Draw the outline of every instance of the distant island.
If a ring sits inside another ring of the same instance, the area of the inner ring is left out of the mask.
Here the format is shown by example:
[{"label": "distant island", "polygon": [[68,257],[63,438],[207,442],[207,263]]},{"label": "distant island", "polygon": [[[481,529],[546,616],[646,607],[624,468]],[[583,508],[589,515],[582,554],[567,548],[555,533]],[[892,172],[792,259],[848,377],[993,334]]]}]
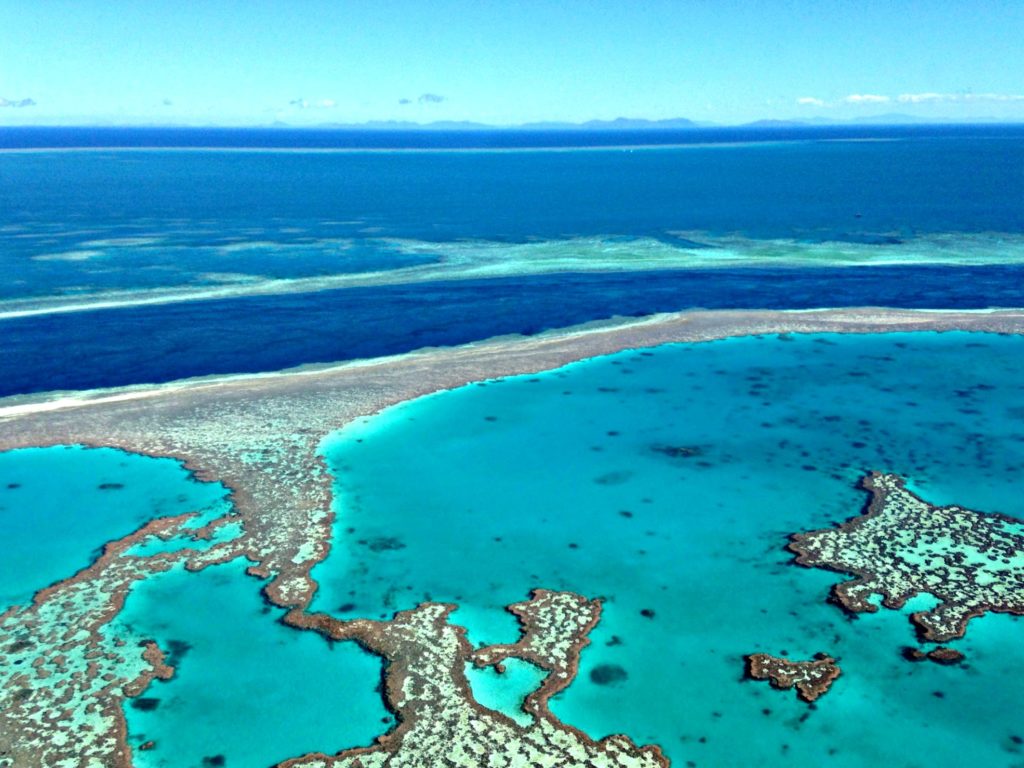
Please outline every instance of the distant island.
[{"label": "distant island", "polygon": [[472,131],[489,130],[546,131],[675,131],[691,129],[724,128],[801,128],[821,126],[896,125],[912,125],[1009,122],[995,118],[974,118],[969,121],[948,117],[921,117],[899,113],[887,113],[878,115],[845,119],[822,117],[779,119],[760,119],[750,122],[734,124],[692,120],[681,117],[657,119],[618,117],[613,119],[593,119],[582,122],[556,121],[541,121],[502,125],[470,121],[435,121],[424,123],[405,120],[377,120],[358,123],[330,122],[311,125],[297,125],[277,120],[268,127],[276,128],[304,128],[350,130],[401,130]]},{"label": "distant island", "polygon": [[948,117],[923,117],[900,113],[888,113],[845,119],[820,116],[780,119],[766,118],[740,123],[720,123],[679,117],[660,119],[619,117],[612,119],[592,119],[581,122],[559,121],[538,121],[515,124],[495,124],[466,120],[441,120],[426,122],[407,120],[373,120],[361,122],[341,122],[293,123],[281,120],[245,125],[202,124],[182,122],[123,123],[100,121],[71,125],[47,123],[24,123],[0,125],[0,132],[14,132],[26,130],[104,130],[109,129],[208,130],[291,130],[300,131],[461,133],[487,132],[530,133],[558,132],[587,134],[640,132],[652,134],[693,131],[794,130],[837,128],[870,128],[916,126],[994,125],[1024,125],[1024,121],[1016,121],[992,117],[981,117],[968,119]]}]

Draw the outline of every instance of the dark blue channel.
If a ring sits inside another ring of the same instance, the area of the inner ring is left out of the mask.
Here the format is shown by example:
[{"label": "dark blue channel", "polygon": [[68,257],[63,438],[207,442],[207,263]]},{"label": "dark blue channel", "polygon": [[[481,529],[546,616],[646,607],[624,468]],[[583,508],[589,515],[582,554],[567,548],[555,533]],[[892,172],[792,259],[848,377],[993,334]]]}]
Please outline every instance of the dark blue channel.
[{"label": "dark blue channel", "polygon": [[268,371],[309,363],[320,363],[400,353],[428,346],[454,345],[510,333],[530,334],[612,316],[634,316],[693,308],[797,309],[854,306],[963,309],[1024,306],[1024,266],[947,267],[893,266],[842,268],[751,268],[587,274],[566,274],[374,287],[124,308],[0,321],[0,396],[64,389],[80,389],[160,382],[200,375]]}]

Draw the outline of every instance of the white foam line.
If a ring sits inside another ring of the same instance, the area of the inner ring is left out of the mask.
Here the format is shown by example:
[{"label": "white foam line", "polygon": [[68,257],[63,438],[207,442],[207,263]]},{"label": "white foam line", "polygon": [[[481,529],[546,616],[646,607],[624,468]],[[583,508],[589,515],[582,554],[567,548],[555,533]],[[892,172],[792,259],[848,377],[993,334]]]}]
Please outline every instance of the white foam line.
[{"label": "white foam line", "polygon": [[[692,263],[625,264],[621,267],[588,267],[583,263],[530,270],[502,272],[500,264],[490,263],[471,264],[445,271],[437,266],[415,267],[387,272],[356,273],[326,277],[304,278],[225,285],[202,290],[133,297],[127,295],[103,299],[0,311],[0,321],[52,315],[169,304],[303,293],[317,293],[349,288],[409,285],[441,281],[458,281],[567,274],[586,274],[697,270],[710,271],[718,269],[827,267],[837,269],[856,269],[860,267],[903,266],[971,266],[971,261],[922,261],[890,259],[871,262],[848,262],[822,263],[767,259],[761,265],[750,259],[741,257],[734,260],[723,258]],[[1018,263],[1008,262],[984,262],[984,267]]]}]

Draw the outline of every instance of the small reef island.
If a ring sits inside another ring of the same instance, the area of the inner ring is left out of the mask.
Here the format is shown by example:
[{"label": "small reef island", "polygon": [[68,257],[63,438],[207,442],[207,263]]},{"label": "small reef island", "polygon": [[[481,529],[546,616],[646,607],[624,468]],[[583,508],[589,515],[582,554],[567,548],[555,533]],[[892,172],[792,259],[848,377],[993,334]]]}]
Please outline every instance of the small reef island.
[{"label": "small reef island", "polygon": [[[151,456],[180,458],[201,480],[218,480],[232,490],[230,510],[210,519],[190,513],[155,519],[105,546],[89,566],[38,592],[30,604],[12,607],[0,617],[0,767],[133,766],[124,705],[175,674],[173,654],[148,637],[121,637],[110,629],[135,585],[176,566],[197,572],[219,563],[241,560],[269,606],[284,610],[281,621],[295,630],[317,633],[333,643],[352,641],[384,661],[382,696],[396,723],[371,745],[356,745],[335,754],[311,753],[280,762],[290,768],[409,766],[668,766],[660,746],[644,746],[623,734],[595,738],[557,717],[548,706],[576,680],[591,634],[603,619],[603,600],[538,583],[528,600],[509,606],[521,633],[515,642],[471,644],[450,603],[425,601],[385,618],[346,618],[310,608],[318,586],[311,573],[328,555],[335,518],[331,480],[317,447],[327,433],[395,402],[485,379],[552,369],[569,362],[622,350],[763,334],[864,333],[958,330],[1024,334],[1024,315],[1018,312],[967,313],[878,310],[830,310],[815,312],[695,312],[535,337],[502,340],[373,362],[277,376],[245,377],[63,401],[28,402],[0,410],[0,449],[67,444],[114,447]],[[862,480],[871,497],[866,513],[833,527],[792,535],[789,546],[799,565],[852,576],[832,589],[833,600],[852,614],[878,611],[870,596],[879,593],[885,608],[898,609],[916,594],[933,595],[939,605],[911,616],[923,642],[944,643],[964,636],[969,620],[986,612],[1024,614],[1024,524],[1008,517],[929,503],[913,494],[901,476],[875,471]],[[813,702],[838,686],[842,653],[829,649],[808,661],[765,653],[746,654],[747,674]],[[467,678],[467,667],[503,671],[510,660],[528,662],[542,672],[541,683],[521,700],[526,724],[478,703]],[[960,659],[958,650],[916,651],[918,657],[946,663]],[[704,461],[699,451],[663,456],[665,461]],[[327,708],[344,691],[312,691]],[[639,621],[654,621],[655,613],[646,609]],[[614,685],[625,673],[606,677]]]},{"label": "small reef island", "polygon": [[818,653],[811,661],[794,661],[765,654],[753,654],[747,657],[748,669],[747,674],[752,678],[758,680],[769,680],[773,686],[779,689],[796,688],[798,696],[810,704],[827,692],[836,678],[840,677],[841,671],[835,659],[823,653]]},{"label": "small reef island", "polygon": [[[831,599],[850,613],[878,611],[869,599],[872,594],[881,595],[884,608],[901,609],[909,599],[924,592],[938,599],[937,607],[910,615],[921,641],[943,643],[963,637],[969,621],[990,611],[1024,616],[1024,522],[998,514],[983,514],[957,506],[933,506],[907,489],[905,480],[895,475],[872,473],[861,484],[872,496],[867,512],[835,528],[793,535],[789,548],[797,554],[797,564],[852,574],[857,578],[835,585]],[[934,649],[926,655],[935,662],[950,663],[962,657],[951,649]]]}]

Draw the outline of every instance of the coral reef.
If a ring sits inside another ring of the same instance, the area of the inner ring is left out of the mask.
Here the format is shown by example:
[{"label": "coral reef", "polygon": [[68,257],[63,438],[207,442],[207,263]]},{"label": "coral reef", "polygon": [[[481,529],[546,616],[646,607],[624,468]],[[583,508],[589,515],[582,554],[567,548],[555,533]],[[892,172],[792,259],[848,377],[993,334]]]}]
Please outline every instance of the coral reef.
[{"label": "coral reef", "polygon": [[182,539],[183,543],[205,540],[233,517],[227,515],[197,530],[183,527],[193,516],[189,514],[152,521],[132,534],[109,544],[93,564],[71,577],[37,593],[31,606],[10,608],[0,618],[0,766],[63,768],[96,765],[124,768],[131,765],[131,751],[126,742],[126,726],[122,706],[126,698],[139,696],[154,678],[168,679],[174,672],[165,662],[164,653],[152,642],[138,638],[134,643],[105,633],[106,626],[118,613],[134,583],[182,563],[197,569],[192,560],[203,553],[189,547],[145,557],[128,554],[132,547],[148,538]]},{"label": "coral reef", "polygon": [[761,653],[746,656],[747,666],[747,674],[750,678],[758,680],[769,680],[772,686],[778,689],[788,689],[795,686],[799,697],[810,704],[826,693],[842,672],[835,659],[823,653],[816,654],[813,660],[805,661],[793,661]]},{"label": "coral reef", "polygon": [[[516,644],[471,649],[464,628],[449,624],[448,617],[457,606],[428,602],[384,622],[365,620],[340,621],[321,614],[312,615],[294,611],[285,618],[294,625],[318,631],[335,640],[353,639],[386,659],[386,697],[400,724],[372,747],[347,750],[336,755],[314,754],[286,761],[278,768],[366,768],[389,765],[429,768],[440,765],[495,768],[536,765],[590,768],[664,768],[669,764],[656,746],[637,747],[626,736],[614,735],[598,741],[556,719],[546,707],[550,696],[569,685],[575,677],[580,649],[588,642],[586,636],[599,619],[601,603],[570,593],[535,590],[530,601],[509,607],[521,620],[523,635]],[[467,660],[481,665],[498,664],[511,656],[530,661],[550,672],[540,686],[524,703],[524,710],[534,716],[531,724],[523,727],[504,715],[484,707],[474,699],[464,672]]]},{"label": "coral reef", "polygon": [[997,514],[984,514],[957,506],[934,506],[908,491],[903,480],[896,475],[875,473],[864,478],[861,485],[872,494],[867,512],[834,528],[792,535],[789,547],[797,556],[796,562],[807,567],[820,567],[856,576],[835,586],[832,599],[850,612],[874,612],[878,608],[868,600],[871,594],[881,594],[884,607],[898,610],[913,596],[926,592],[940,601],[934,609],[914,613],[911,618],[924,641],[943,643],[963,636],[969,619],[991,611],[1024,615],[1024,522]]}]

